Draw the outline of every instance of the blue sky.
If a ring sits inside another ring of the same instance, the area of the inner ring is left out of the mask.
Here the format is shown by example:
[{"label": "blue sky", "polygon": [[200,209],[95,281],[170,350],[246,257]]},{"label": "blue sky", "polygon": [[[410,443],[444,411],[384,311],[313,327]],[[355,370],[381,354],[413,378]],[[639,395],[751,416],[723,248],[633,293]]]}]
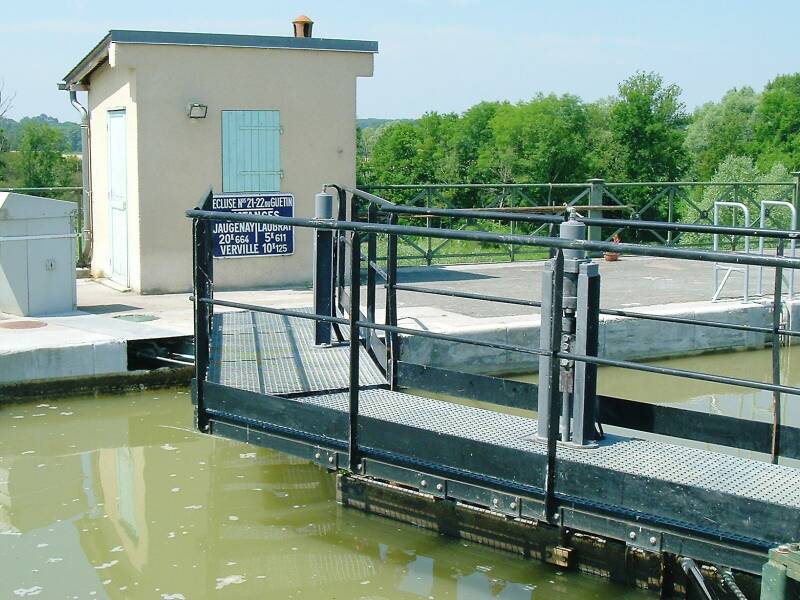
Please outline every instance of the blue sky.
[{"label": "blue sky", "polygon": [[796,3],[788,0],[558,0],[554,1],[422,0],[320,0],[290,1],[130,0],[119,2],[87,0],[5,0],[0,23],[0,78],[16,96],[11,117],[48,113],[62,119],[76,119],[65,93],[55,90],[60,79],[110,28],[290,35],[292,18],[302,12],[315,20],[314,36],[377,40],[381,44],[373,78],[359,81],[358,112],[359,117],[415,117],[428,110],[460,112],[483,99],[525,100],[539,91],[576,94],[589,101],[615,93],[617,83],[638,69],[655,70],[684,89],[683,98],[689,108],[720,97],[728,89],[748,84],[758,89],[777,74],[798,71]]}]

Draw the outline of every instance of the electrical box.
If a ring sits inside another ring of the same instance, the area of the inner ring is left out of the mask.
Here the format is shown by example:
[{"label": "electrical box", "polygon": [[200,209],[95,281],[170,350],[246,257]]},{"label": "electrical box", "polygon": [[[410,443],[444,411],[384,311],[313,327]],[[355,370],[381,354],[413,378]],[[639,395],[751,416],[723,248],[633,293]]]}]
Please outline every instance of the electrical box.
[{"label": "electrical box", "polygon": [[21,316],[39,316],[72,312],[76,309],[76,236],[74,227],[77,205],[72,202],[8,192],[0,192],[0,312]]}]

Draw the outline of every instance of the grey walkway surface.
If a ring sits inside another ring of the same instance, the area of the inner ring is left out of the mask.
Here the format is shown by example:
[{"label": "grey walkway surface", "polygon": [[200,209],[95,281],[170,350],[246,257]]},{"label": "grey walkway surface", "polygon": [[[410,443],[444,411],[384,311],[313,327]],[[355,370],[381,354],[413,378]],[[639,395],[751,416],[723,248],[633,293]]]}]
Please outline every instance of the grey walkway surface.
[{"label": "grey walkway surface", "polygon": [[[314,346],[314,330],[313,321],[248,311],[215,314],[212,331],[212,349],[208,380],[222,385],[271,395],[303,393],[347,389],[349,385],[349,345]],[[386,380],[366,352],[360,352],[359,380],[362,386],[385,384]]]},{"label": "grey walkway surface", "polygon": [[[708,301],[713,297],[713,264],[646,257],[623,257],[617,262],[599,261],[601,277],[601,306],[608,308],[625,308],[686,302]],[[507,297],[526,300],[540,300],[542,262],[524,262],[458,266],[407,268],[401,269],[398,276],[399,282],[420,286]],[[402,308],[430,306],[471,316],[506,316],[528,314],[533,310],[526,307],[406,292],[400,292],[398,298]],[[734,273],[725,287],[721,298],[741,298],[743,290],[743,278],[741,273]],[[773,273],[768,269],[764,269],[764,289],[771,292],[773,283]],[[758,269],[751,267],[750,294],[756,293]]]}]

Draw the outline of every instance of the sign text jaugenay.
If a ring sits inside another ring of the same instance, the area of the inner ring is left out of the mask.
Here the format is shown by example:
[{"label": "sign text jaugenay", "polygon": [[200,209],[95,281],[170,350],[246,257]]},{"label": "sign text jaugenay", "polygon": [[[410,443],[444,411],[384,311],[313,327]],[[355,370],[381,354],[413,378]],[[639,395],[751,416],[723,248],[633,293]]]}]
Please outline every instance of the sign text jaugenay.
[{"label": "sign text jaugenay", "polygon": [[[282,225],[240,222],[213,222],[212,228],[214,257],[219,258],[290,255],[294,250],[294,227]],[[257,194],[235,194],[213,196],[212,207],[213,211],[294,217],[294,198],[292,194],[273,193]]]}]

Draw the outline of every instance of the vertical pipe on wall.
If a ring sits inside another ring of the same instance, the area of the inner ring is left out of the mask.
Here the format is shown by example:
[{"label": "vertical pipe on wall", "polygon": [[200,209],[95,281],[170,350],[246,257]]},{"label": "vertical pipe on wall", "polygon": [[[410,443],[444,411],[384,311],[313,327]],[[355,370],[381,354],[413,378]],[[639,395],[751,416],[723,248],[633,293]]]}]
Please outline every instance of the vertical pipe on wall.
[{"label": "vertical pipe on wall", "polygon": [[81,149],[82,155],[81,162],[82,169],[81,230],[82,247],[79,262],[79,266],[90,266],[92,254],[92,233],[93,229],[92,204],[91,163],[91,150],[90,119],[87,109],[77,100],[77,91],[69,90],[69,96],[71,104],[81,115]]}]

